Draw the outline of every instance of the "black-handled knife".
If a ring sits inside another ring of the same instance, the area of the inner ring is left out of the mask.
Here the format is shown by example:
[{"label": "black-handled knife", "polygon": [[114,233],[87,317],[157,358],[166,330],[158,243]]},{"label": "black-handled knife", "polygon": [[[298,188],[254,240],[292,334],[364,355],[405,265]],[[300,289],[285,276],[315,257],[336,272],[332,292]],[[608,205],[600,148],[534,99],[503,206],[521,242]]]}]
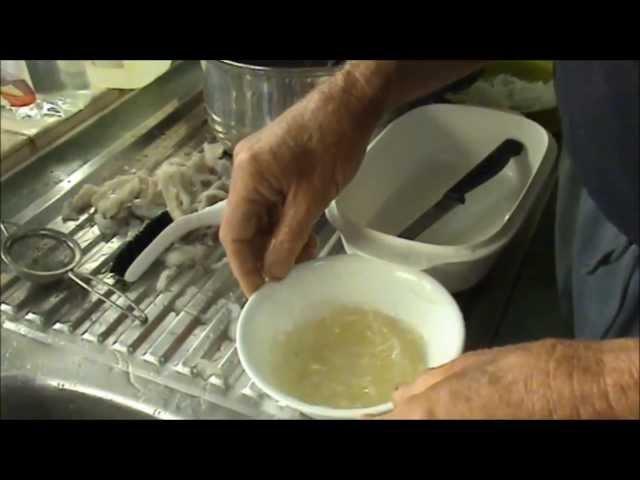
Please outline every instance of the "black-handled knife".
[{"label": "black-handled knife", "polygon": [[507,139],[497,147],[450,189],[444,195],[436,204],[421,215],[398,235],[401,238],[412,240],[416,238],[453,209],[466,202],[466,195],[495,176],[503,170],[512,158],[521,154],[524,148],[522,143],[513,139]]}]

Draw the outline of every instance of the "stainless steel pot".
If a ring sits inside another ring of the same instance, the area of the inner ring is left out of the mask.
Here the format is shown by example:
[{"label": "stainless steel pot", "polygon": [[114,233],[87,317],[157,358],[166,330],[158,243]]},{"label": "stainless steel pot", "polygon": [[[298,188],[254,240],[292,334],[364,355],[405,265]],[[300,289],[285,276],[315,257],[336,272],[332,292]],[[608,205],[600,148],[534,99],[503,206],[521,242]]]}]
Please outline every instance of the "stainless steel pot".
[{"label": "stainless steel pot", "polygon": [[229,152],[245,137],[266,125],[303,97],[318,84],[330,77],[340,68],[337,62],[327,61],[325,66],[270,66],[249,64],[226,60],[208,60],[203,62],[204,74],[204,93],[209,123],[218,139]]}]

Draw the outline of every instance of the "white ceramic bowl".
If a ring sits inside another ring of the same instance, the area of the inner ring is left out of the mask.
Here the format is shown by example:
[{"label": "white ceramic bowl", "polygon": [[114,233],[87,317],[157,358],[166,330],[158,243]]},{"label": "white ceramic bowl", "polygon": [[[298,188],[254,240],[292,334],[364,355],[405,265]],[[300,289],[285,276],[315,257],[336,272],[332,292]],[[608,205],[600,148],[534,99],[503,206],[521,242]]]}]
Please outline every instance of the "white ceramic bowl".
[{"label": "white ceramic bowl", "polygon": [[[553,165],[557,152],[555,140],[540,125],[520,115],[478,107],[445,104],[419,107],[394,120],[370,145],[361,168],[354,179],[327,210],[327,217],[340,233],[346,253],[356,253],[423,270],[438,280],[452,293],[472,287],[486,275],[500,252],[516,233],[540,194]],[[525,151],[510,162],[502,172],[470,193],[464,206],[454,210],[413,241],[395,237],[398,232],[429,207],[507,137],[517,139],[525,145]]]},{"label": "white ceramic bowl", "polygon": [[462,314],[456,302],[442,285],[423,272],[383,261],[358,255],[339,255],[307,262],[298,266],[281,282],[267,284],[249,299],[240,316],[237,334],[237,344],[240,359],[245,370],[258,387],[273,398],[314,418],[350,419],[370,415],[379,415],[392,409],[391,402],[369,408],[355,409],[338,409],[309,404],[288,395],[273,384],[271,371],[273,342],[276,336],[302,323],[312,321],[328,313],[337,306],[344,305],[374,308],[393,316],[410,326],[421,335],[425,346],[425,368],[438,366],[457,358],[463,352],[465,332]]}]

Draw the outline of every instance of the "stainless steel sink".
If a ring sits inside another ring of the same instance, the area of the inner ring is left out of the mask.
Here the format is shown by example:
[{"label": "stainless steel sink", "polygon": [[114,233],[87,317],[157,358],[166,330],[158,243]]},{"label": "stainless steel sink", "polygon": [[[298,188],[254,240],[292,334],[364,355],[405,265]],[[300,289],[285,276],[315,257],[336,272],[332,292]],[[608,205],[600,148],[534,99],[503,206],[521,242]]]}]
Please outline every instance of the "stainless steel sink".
[{"label": "stainless steel sink", "polygon": [[[17,276],[3,261],[0,270],[1,376],[2,418],[160,418],[197,419],[299,418],[300,413],[280,406],[257,389],[241,366],[234,338],[241,303],[245,301],[227,265],[213,269],[183,269],[167,288],[160,291],[154,286],[164,266],[158,261],[145,277],[127,288],[128,295],[145,311],[149,320],[142,326],[64,281],[51,287],[32,285]],[[59,216],[64,204],[86,183],[98,184],[132,170],[154,171],[167,158],[190,154],[210,138],[201,96],[202,73],[198,62],[184,62],[144,89],[135,92],[12,174],[0,180],[0,217],[27,227],[47,225],[72,235],[80,244],[84,254],[80,269],[112,282],[106,270],[123,240],[122,236],[102,234],[89,214],[65,223]],[[218,260],[225,254],[221,246],[215,254]]]},{"label": "stainless steel sink", "polygon": [[[0,414],[1,418],[223,419],[272,418],[304,419],[300,412],[284,407],[260,391],[241,366],[234,340],[242,294],[227,265],[207,275],[196,269],[186,269],[174,281],[171,289],[158,293],[154,286],[161,269],[155,268],[127,291],[151,319],[145,326],[137,325],[66,283],[57,284],[54,290],[33,287],[12,273],[4,263],[0,267]],[[201,97],[202,74],[197,62],[184,62],[147,87],[131,95],[62,142],[51,147],[20,170],[0,180],[0,218],[26,226],[46,226],[67,232],[81,243],[85,259],[81,269],[95,275],[103,275],[123,239],[103,237],[88,214],[73,222],[64,222],[59,218],[64,204],[86,183],[98,184],[133,169],[151,171],[168,158],[192,153],[210,136]],[[539,217],[535,217],[513,242],[484,286],[459,298],[468,326],[468,344],[476,348],[487,346],[510,296],[522,255]],[[323,256],[343,251],[338,237],[328,221],[320,222],[316,231]]]},{"label": "stainless steel sink", "polygon": [[125,365],[114,367],[97,358],[55,345],[48,344],[3,328],[0,335],[0,419],[114,419],[133,420],[156,419],[245,419],[260,416],[248,412],[243,414],[234,409],[217,404],[202,398],[207,393],[206,386],[203,395],[189,394],[161,384],[157,381],[137,375]]},{"label": "stainless steel sink", "polygon": [[85,393],[59,387],[46,383],[41,383],[31,377],[24,375],[5,375],[0,378],[2,385],[0,392],[0,418],[13,420],[32,419],[40,420],[69,419],[105,419],[146,420],[153,419],[153,416],[109,400],[89,395]]}]

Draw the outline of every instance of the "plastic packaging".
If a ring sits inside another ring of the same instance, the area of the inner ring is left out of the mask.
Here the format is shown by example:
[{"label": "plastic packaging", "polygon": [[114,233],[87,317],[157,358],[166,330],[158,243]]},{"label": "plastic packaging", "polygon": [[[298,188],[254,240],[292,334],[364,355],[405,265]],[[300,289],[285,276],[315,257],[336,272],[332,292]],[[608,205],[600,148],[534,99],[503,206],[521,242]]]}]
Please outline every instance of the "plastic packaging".
[{"label": "plastic packaging", "polygon": [[68,61],[46,60],[6,61],[2,60],[2,129],[24,135],[32,136],[62,119],[70,117],[85,107],[98,92],[92,89],[86,74],[84,61],[80,60]]},{"label": "plastic packaging", "polygon": [[1,94],[3,106],[14,107],[19,107],[31,105],[36,101],[36,94],[25,61],[21,60],[2,60],[0,68],[1,87]]}]

